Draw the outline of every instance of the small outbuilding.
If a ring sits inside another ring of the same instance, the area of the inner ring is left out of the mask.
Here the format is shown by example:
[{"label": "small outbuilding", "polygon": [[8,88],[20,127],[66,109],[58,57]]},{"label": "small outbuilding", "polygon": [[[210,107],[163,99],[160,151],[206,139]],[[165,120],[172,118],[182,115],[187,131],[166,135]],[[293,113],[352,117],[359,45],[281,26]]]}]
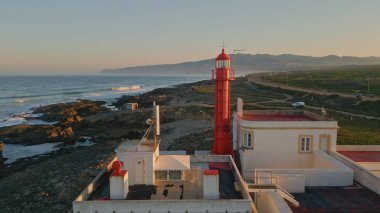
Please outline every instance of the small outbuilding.
[{"label": "small outbuilding", "polygon": [[121,109],[127,111],[134,111],[138,109],[138,103],[126,103],[122,105]]}]

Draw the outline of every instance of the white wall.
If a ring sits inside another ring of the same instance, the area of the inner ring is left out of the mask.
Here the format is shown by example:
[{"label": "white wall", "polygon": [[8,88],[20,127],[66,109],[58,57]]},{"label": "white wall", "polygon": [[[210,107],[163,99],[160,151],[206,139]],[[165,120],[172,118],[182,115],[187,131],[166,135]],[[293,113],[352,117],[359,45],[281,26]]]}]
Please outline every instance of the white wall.
[{"label": "white wall", "polygon": [[[256,169],[259,171],[271,171],[274,177],[276,177],[279,179],[284,175],[301,175],[305,176],[305,186],[348,186],[353,184],[353,174],[352,170],[332,169]],[[281,186],[286,189],[286,188],[290,188],[285,185]],[[283,184],[288,182],[280,180]]]},{"label": "white wall", "polygon": [[341,168],[345,168],[348,169],[345,166],[335,159],[333,158],[329,155],[321,151],[315,151],[312,156],[312,167],[314,168],[331,169],[335,169],[341,167]]},{"label": "white wall", "polygon": [[207,209],[209,213],[215,213],[226,212],[233,213],[252,212],[251,201],[247,200],[177,200],[135,200],[131,201],[125,200],[114,200],[110,201],[93,201],[73,202],[73,213],[83,213],[94,212],[105,213],[122,212],[145,213],[150,211],[156,213],[180,212],[197,213],[205,213]]},{"label": "white wall", "polygon": [[[277,167],[271,168],[256,168],[254,172],[250,171],[243,171],[243,176],[247,179],[255,179],[255,174],[271,173],[273,177],[274,184],[276,184],[290,192],[302,192],[302,188],[305,186],[348,186],[353,184],[353,171],[349,168],[329,155],[325,153],[320,151],[315,151],[311,156],[312,163],[311,164],[312,167],[306,168],[281,168]],[[299,177],[304,176],[304,181]],[[277,179],[277,183],[275,182]]]},{"label": "white wall", "polygon": [[380,151],[380,145],[337,145],[336,151]]},{"label": "white wall", "polygon": [[118,160],[123,162],[123,170],[128,170],[128,175],[129,185],[134,185],[136,182],[136,171],[135,167],[136,165],[136,161],[144,161],[145,171],[145,177],[141,177],[141,179],[145,178],[145,184],[154,184],[154,163],[156,159],[155,158],[154,152],[127,152],[123,153],[119,152],[121,153],[117,153]]},{"label": "white wall", "polygon": [[289,207],[283,199],[284,198],[281,198],[279,194],[275,192],[259,192],[255,193],[256,198],[255,201],[256,206],[259,213],[292,213],[291,209]]},{"label": "white wall", "polygon": [[288,192],[293,193],[304,193],[305,191],[306,180],[305,179],[305,175],[301,174],[275,174],[274,176],[276,179],[277,180],[276,185],[284,189]]},{"label": "white wall", "polygon": [[380,171],[380,162],[356,162],[360,165],[370,170],[376,170]]},{"label": "white wall", "polygon": [[[240,151],[240,157],[242,162],[242,170],[253,170],[256,168],[309,168],[314,166],[312,154],[306,153],[299,153],[299,135],[313,135],[313,151],[319,150],[319,137],[324,134],[331,135],[331,142],[332,148],[335,144],[336,138],[336,129],[253,129],[254,133],[254,149],[245,149],[244,151]],[[240,130],[240,135],[243,133]]]}]

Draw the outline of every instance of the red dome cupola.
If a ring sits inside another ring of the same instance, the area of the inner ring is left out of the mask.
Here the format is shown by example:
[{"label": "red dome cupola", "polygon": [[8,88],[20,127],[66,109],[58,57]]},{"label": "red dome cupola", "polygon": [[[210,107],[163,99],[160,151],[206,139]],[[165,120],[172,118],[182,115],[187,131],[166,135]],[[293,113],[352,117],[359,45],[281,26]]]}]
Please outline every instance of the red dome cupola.
[{"label": "red dome cupola", "polygon": [[221,52],[217,57],[216,60],[230,60],[230,56],[227,54],[225,52],[224,47],[222,50],[222,54]]}]

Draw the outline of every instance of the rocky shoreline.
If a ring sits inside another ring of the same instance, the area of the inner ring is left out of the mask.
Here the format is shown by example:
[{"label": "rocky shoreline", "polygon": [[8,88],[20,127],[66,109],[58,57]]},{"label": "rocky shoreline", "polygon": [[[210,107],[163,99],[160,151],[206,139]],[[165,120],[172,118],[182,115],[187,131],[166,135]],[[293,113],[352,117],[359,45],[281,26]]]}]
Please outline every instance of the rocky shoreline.
[{"label": "rocky shoreline", "polygon": [[28,119],[38,119],[47,122],[57,122],[52,125],[36,125],[22,124],[0,128],[0,140],[7,144],[12,144],[33,145],[54,142],[74,143],[80,136],[75,134],[74,130],[83,120],[89,116],[94,115],[100,112],[107,111],[107,108],[103,106],[106,102],[84,100],[80,100],[75,102],[61,103],[48,105],[37,108],[32,112],[35,114],[42,114],[42,117],[25,118]]},{"label": "rocky shoreline", "polygon": [[[15,162],[8,166],[0,166],[0,207],[0,212],[67,212],[71,207],[71,203],[80,192],[114,155],[114,149],[124,139],[140,139],[147,128],[146,120],[151,117],[153,101],[162,106],[161,111],[162,135],[163,133],[162,148],[171,150],[180,149],[183,143],[177,145],[173,144],[185,138],[188,143],[193,137],[199,141],[185,148],[190,152],[199,147],[209,147],[213,115],[212,107],[206,105],[213,102],[213,93],[198,91],[197,87],[211,85],[212,81],[201,81],[199,82],[179,85],[173,88],[161,88],[136,96],[124,96],[118,99],[113,105],[117,108],[121,108],[124,104],[132,102],[138,103],[140,108],[134,111],[126,110],[111,110],[104,106],[104,102],[81,100],[74,102],[54,104],[37,108],[34,113],[44,113],[38,119],[49,122],[56,121],[54,125],[28,125],[24,124],[0,128],[0,140],[7,144],[33,145],[51,142],[63,142],[60,149],[47,155],[22,159]],[[90,137],[94,145],[82,147],[72,146],[76,141],[83,141],[85,137]]]}]

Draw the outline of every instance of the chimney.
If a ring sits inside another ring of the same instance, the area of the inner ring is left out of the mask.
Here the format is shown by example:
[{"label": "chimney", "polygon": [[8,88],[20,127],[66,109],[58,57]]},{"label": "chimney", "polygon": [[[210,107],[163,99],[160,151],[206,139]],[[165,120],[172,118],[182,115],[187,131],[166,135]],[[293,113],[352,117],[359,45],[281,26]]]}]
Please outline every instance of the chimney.
[{"label": "chimney", "polygon": [[118,161],[115,161],[112,166],[113,171],[110,177],[110,198],[111,200],[116,199],[126,199],[128,192],[129,188],[128,183],[128,174],[127,170],[122,170],[122,162]]},{"label": "chimney", "polygon": [[219,179],[218,170],[204,170],[203,177],[203,198],[206,199],[219,199]]}]

